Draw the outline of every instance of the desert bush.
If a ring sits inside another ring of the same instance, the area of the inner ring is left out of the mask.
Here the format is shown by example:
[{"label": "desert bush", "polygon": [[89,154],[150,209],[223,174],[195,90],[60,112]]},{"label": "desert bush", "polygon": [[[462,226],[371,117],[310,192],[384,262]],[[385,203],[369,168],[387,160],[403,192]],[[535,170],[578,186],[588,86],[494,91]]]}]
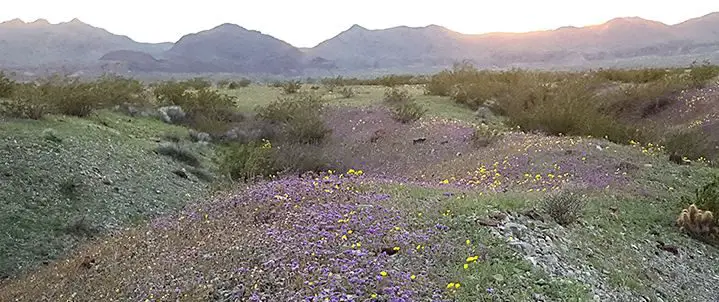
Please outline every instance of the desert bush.
[{"label": "desert bush", "polygon": [[591,89],[586,89],[594,84],[591,79],[581,78],[564,80],[563,82],[552,85],[529,85],[530,88],[513,92],[511,97],[500,99],[499,104],[501,110],[508,118],[508,123],[513,127],[517,126],[524,131],[538,131],[552,135],[569,135],[605,137],[611,141],[621,143],[626,143],[632,139],[640,139],[636,136],[642,134],[639,130],[622,123],[609,115],[601,113],[600,106],[603,100]]},{"label": "desert bush", "polygon": [[0,70],[0,98],[7,98],[11,96],[16,85],[16,83],[2,72]]},{"label": "desert bush", "polygon": [[715,159],[715,152],[714,143],[710,140],[701,127],[683,129],[666,135],[663,140],[662,143],[667,153],[668,153],[683,159],[696,160],[700,158],[711,159],[711,160]]},{"label": "desert bush", "polygon": [[691,64],[690,68],[691,70],[689,74],[691,81],[693,87],[698,88],[705,86],[707,82],[719,76],[719,67],[713,65],[708,61],[704,61],[700,66],[696,61]]},{"label": "desert bush", "polygon": [[384,98],[384,102],[390,105],[394,105],[401,104],[414,101],[413,98],[407,90],[395,88],[385,89]]},{"label": "desert bush", "polygon": [[692,196],[685,196],[681,199],[683,204],[686,205],[693,204],[700,209],[706,210],[715,213],[719,213],[719,175],[713,175],[711,180],[707,182],[699,188],[697,188]]},{"label": "desert bush", "polygon": [[95,110],[105,106],[104,99],[94,83],[83,83],[76,79],[72,79],[55,77],[45,81],[38,86],[40,93],[43,102],[50,105],[54,112],[65,115],[81,117],[87,116]]},{"label": "desert bush", "polygon": [[164,142],[159,144],[159,146],[154,150],[158,154],[169,157],[179,162],[181,162],[194,167],[201,167],[201,162],[199,156],[189,149],[188,148],[177,143],[169,142]]},{"label": "desert bush", "polygon": [[0,101],[0,113],[4,116],[9,117],[38,120],[51,112],[50,106],[46,103],[45,103],[41,93],[34,84],[18,84],[13,91],[12,99]]},{"label": "desert bush", "polygon": [[271,176],[278,172],[275,167],[272,146],[268,140],[263,142],[239,143],[232,143],[218,147],[217,154],[217,164],[221,173],[227,177],[234,181],[250,181]]},{"label": "desert bush", "polygon": [[273,155],[275,163],[275,170],[285,173],[296,173],[300,174],[306,172],[317,172],[326,171],[329,169],[339,169],[331,164],[325,153],[324,146],[295,143],[289,143],[283,144],[274,149]]},{"label": "desert bush", "polygon": [[394,105],[391,109],[392,115],[394,119],[402,123],[408,123],[413,122],[418,120],[425,115],[428,110],[421,105],[414,101],[409,101],[403,103]]},{"label": "desert bush", "polygon": [[122,105],[143,106],[149,104],[149,98],[145,91],[145,86],[140,82],[138,80],[114,76],[105,75],[94,82],[95,87],[94,87],[101,96],[100,97],[104,107],[108,107],[118,105]]},{"label": "desert bush", "polygon": [[334,78],[324,78],[320,80],[320,83],[330,92],[334,92],[337,88],[342,87],[346,85],[346,81],[342,76],[338,76]]},{"label": "desert bush", "polygon": [[569,191],[562,191],[558,193],[552,193],[545,197],[541,204],[542,211],[551,217],[557,223],[564,226],[569,225],[577,221],[581,215],[587,203],[585,197],[577,192]]},{"label": "desert bush", "polygon": [[235,89],[248,87],[252,82],[251,80],[244,78],[242,80],[236,81],[231,82],[228,86],[228,89]]},{"label": "desert bush", "polygon": [[344,98],[351,98],[355,96],[355,92],[352,87],[345,87],[341,90],[340,91],[340,95]]},{"label": "desert bush", "polygon": [[302,83],[298,80],[293,80],[295,81],[289,81],[285,82],[282,86],[284,94],[293,94],[298,92],[302,87]]},{"label": "desert bush", "polygon": [[322,113],[324,107],[320,97],[313,94],[305,93],[291,97],[282,97],[264,107],[257,108],[257,115],[260,119],[274,123],[279,125],[286,141],[300,143],[320,143],[331,133],[331,129],[328,128],[322,117]]},{"label": "desert bush", "polygon": [[376,84],[387,87],[393,87],[401,85],[408,85],[414,83],[413,78],[414,80],[414,75],[387,75],[378,78],[375,80]]},{"label": "desert bush", "polygon": [[490,127],[486,125],[482,124],[475,128],[471,138],[473,143],[477,146],[482,147],[486,147],[501,139],[503,137],[503,133],[496,129]]},{"label": "desert bush", "polygon": [[177,105],[182,103],[186,92],[189,87],[181,82],[171,81],[166,81],[156,85],[153,90],[154,95],[161,104],[166,105]]},{"label": "desert bush", "polygon": [[156,87],[154,93],[160,102],[168,105],[179,106],[186,115],[180,119],[189,126],[203,132],[207,132],[211,134],[217,134],[225,132],[230,128],[232,123],[240,122],[244,119],[243,115],[237,111],[235,104],[235,98],[210,88],[193,89],[190,85],[180,82],[165,82]]},{"label": "desert bush", "polygon": [[216,85],[219,88],[229,88],[229,85],[234,82],[231,81],[226,79],[224,79],[219,81],[218,81]]},{"label": "desert bush", "polygon": [[212,83],[210,81],[200,77],[195,77],[195,78],[188,80],[183,81],[180,83],[186,86],[186,87],[198,90],[203,89],[210,88],[212,87]]},{"label": "desert bush", "polygon": [[596,76],[602,79],[614,82],[629,83],[647,83],[660,80],[669,74],[668,70],[660,68],[646,68],[642,69],[600,69],[595,72]]}]

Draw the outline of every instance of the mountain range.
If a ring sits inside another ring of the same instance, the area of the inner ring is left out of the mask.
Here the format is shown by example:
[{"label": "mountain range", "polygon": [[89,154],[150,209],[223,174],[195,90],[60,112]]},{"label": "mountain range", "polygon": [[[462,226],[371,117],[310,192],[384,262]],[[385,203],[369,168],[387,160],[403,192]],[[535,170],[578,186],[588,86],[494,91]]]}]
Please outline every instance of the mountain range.
[{"label": "mountain range", "polygon": [[294,76],[324,74],[374,73],[388,71],[399,73],[426,72],[446,68],[458,61],[469,61],[481,68],[500,68],[519,67],[554,68],[610,67],[636,65],[676,65],[699,59],[719,60],[719,11],[672,25],[636,17],[616,18],[603,24],[583,27],[563,27],[553,30],[518,33],[462,34],[437,25],[418,27],[402,26],[378,30],[371,30],[355,25],[312,48],[298,48],[274,37],[233,24],[223,24],[211,29],[186,35],[174,43],[139,43],[126,36],[117,35],[74,19],[66,23],[52,24],[42,19],[27,23],[17,19],[0,23],[0,68],[25,70],[58,69],[76,71],[109,69],[120,72],[207,73],[228,73]]}]

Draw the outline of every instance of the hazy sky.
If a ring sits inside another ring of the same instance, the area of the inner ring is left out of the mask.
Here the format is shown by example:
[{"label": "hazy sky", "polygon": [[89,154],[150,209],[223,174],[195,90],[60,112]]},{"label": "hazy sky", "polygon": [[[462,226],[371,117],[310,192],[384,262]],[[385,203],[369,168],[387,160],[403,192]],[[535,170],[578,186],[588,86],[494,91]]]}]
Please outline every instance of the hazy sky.
[{"label": "hazy sky", "polygon": [[223,23],[233,23],[268,34],[300,47],[310,47],[341,32],[356,23],[370,29],[379,29],[401,25],[418,26],[437,24],[462,33],[479,33],[499,31],[518,32],[556,28],[567,25],[581,26],[601,23],[615,17],[636,16],[672,24],[719,10],[719,0],[594,0],[590,1],[570,0],[494,0],[490,1],[472,0],[463,1],[457,0],[424,1],[358,0],[353,1],[331,0],[254,0],[250,1],[234,0],[207,0],[187,2],[164,0],[83,1],[79,0],[26,0],[18,1],[6,0],[0,11],[0,21],[17,18],[30,22],[42,17],[53,23],[64,22],[76,17],[85,22],[108,30],[114,33],[126,35],[140,42],[174,42],[184,34],[205,30]]}]

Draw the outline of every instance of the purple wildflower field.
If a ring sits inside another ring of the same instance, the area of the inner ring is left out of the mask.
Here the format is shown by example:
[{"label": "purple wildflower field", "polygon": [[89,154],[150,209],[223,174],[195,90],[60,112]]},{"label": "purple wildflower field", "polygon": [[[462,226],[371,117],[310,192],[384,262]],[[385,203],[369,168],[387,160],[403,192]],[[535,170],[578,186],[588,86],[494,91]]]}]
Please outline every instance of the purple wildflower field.
[{"label": "purple wildflower field", "polygon": [[357,175],[363,173],[351,170],[350,175],[333,173],[310,177],[290,177],[257,184],[240,193],[202,205],[190,206],[180,214],[156,219],[147,227],[123,233],[80,251],[76,256],[33,274],[22,287],[8,286],[0,297],[18,297],[23,301],[54,300],[68,297],[62,294],[72,292],[74,297],[100,297],[107,301],[177,300],[220,299],[255,301],[414,301],[422,300],[448,301],[461,286],[458,276],[444,269],[446,262],[456,262],[456,266],[483,260],[482,250],[479,244],[469,244],[447,235],[449,227],[435,221],[440,212],[429,204],[424,207],[409,207],[390,202],[393,196],[373,190],[387,180]]}]

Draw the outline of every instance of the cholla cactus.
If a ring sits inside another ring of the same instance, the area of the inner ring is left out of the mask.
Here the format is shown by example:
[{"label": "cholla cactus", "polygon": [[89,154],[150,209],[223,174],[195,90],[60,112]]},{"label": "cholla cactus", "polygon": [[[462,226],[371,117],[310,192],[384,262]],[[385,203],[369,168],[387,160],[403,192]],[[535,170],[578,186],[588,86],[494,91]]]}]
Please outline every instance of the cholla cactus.
[{"label": "cholla cactus", "polygon": [[716,222],[711,211],[705,211],[698,209],[695,204],[691,204],[688,208],[683,210],[676,221],[680,228],[680,230],[699,235],[703,235],[716,236],[719,232],[716,226]]}]

